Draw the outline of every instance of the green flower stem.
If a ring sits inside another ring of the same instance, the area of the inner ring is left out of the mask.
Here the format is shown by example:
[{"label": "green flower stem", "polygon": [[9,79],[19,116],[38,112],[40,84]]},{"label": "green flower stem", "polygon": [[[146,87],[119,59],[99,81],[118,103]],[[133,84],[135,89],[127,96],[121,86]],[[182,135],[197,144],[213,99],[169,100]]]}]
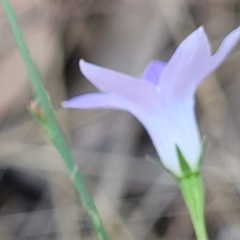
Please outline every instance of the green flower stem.
[{"label": "green flower stem", "polygon": [[13,32],[14,37],[16,41],[20,52],[27,66],[30,81],[33,87],[33,91],[35,98],[35,102],[30,106],[30,110],[32,114],[36,117],[45,130],[48,136],[55,146],[63,159],[66,165],[69,172],[70,177],[74,184],[78,192],[80,198],[87,211],[92,222],[98,235],[99,239],[104,240],[108,240],[109,238],[98,212],[93,199],[87,189],[82,176],[78,168],[74,162],[71,151],[67,143],[56,118],[51,104],[50,99],[42,83],[40,75],[38,70],[35,64],[32,59],[28,48],[24,39],[22,31],[18,24],[15,12],[9,0],[1,0],[2,3]]},{"label": "green flower stem", "polygon": [[183,177],[178,179],[178,181],[182,195],[187,206],[189,211],[195,232],[198,240],[208,240],[205,223],[204,210],[204,196],[202,180],[200,175],[198,171],[197,173],[192,173]]}]

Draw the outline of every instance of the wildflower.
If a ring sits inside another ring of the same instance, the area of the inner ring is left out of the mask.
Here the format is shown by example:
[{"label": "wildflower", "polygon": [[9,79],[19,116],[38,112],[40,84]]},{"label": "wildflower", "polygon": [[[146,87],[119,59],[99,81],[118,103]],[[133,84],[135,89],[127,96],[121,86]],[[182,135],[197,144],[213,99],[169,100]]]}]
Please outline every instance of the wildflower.
[{"label": "wildflower", "polygon": [[182,155],[191,169],[198,171],[199,158],[202,150],[201,141],[195,114],[195,102],[194,95],[199,84],[203,80],[221,64],[235,46],[240,37],[240,26],[231,32],[223,41],[216,53],[212,55],[209,41],[203,27],[200,27],[190,34],[178,47],[168,63],[155,60],[149,63],[140,79],[102,67],[88,63],[83,60],[80,61],[80,69],[86,78],[102,92],[79,96],[63,102],[63,106],[69,108],[108,108],[126,110],[132,114],[143,124],[150,136],[155,146],[164,167],[179,177],[183,173],[179,161],[179,153],[176,148],[180,150]]}]

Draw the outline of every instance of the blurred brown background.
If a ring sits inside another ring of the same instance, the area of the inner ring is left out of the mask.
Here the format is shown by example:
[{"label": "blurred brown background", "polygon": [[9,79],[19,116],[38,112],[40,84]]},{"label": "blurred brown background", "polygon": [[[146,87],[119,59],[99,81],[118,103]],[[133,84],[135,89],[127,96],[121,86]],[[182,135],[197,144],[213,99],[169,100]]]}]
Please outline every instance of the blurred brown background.
[{"label": "blurred brown background", "polygon": [[[125,112],[105,110],[65,110],[60,107],[61,100],[95,90],[82,76],[78,68],[78,59],[83,58],[94,63],[128,73],[138,77],[150,59],[155,58],[167,61],[178,44],[192,31],[200,25],[204,25],[215,51],[224,37],[240,24],[240,0],[78,0],[12,0],[32,54],[41,73],[44,83],[50,94],[59,119],[73,149],[76,161],[84,175],[88,186],[95,198],[100,212],[113,240],[195,239],[186,209],[175,183],[165,171],[148,161],[146,155],[157,157],[153,146],[145,131],[135,118]],[[0,240],[17,239],[62,240],[97,239],[86,213],[80,204],[60,158],[36,122],[32,120],[26,109],[32,97],[25,66],[18,52],[3,10],[0,5]],[[210,239],[225,240],[240,240],[240,153],[240,43],[220,68],[203,82],[197,94],[197,112],[201,133],[207,140],[207,150],[202,171],[206,188],[206,211],[208,230]]]}]

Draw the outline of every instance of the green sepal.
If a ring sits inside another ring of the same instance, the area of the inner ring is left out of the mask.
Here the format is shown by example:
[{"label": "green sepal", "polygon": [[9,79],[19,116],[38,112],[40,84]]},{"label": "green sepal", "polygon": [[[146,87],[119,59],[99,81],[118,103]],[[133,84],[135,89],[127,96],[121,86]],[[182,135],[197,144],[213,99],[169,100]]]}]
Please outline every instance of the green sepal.
[{"label": "green sepal", "polygon": [[176,150],[180,165],[182,172],[182,174],[180,174],[185,176],[190,174],[191,172],[192,174],[192,170],[186,160],[183,154],[178,146],[176,144]]},{"label": "green sepal", "polygon": [[178,181],[181,179],[186,178],[190,176],[200,172],[200,168],[202,164],[205,151],[206,147],[206,141],[204,136],[202,140],[202,145],[201,150],[197,163],[196,168],[191,168],[186,160],[186,159],[178,146],[176,144],[176,150],[180,165],[181,171],[182,171],[181,174],[177,175],[173,173],[172,174]]},{"label": "green sepal", "polygon": [[202,140],[202,147],[201,152],[199,156],[198,163],[198,168],[199,170],[202,164],[206,148],[206,137],[204,136]]},{"label": "green sepal", "polygon": [[181,171],[182,172],[178,174],[173,172],[169,169],[164,166],[161,161],[152,157],[148,155],[146,157],[147,160],[153,163],[158,165],[158,166],[163,168],[179,182],[181,179],[188,178],[195,175],[199,174],[201,165],[202,165],[204,155],[206,147],[206,140],[205,135],[202,140],[202,146],[200,154],[198,160],[196,168],[191,168],[186,160],[186,159],[183,154],[179,147],[176,144],[176,150],[177,156],[179,160]]}]

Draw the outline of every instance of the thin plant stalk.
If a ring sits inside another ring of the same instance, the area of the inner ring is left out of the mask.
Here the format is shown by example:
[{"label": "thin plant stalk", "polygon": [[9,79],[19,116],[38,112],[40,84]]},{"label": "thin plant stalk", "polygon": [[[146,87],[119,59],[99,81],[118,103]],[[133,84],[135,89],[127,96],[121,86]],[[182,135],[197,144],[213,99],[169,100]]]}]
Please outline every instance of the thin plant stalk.
[{"label": "thin plant stalk", "polygon": [[197,173],[193,173],[188,176],[181,179],[178,179],[178,183],[183,197],[188,209],[192,222],[195,232],[197,240],[208,240],[208,238],[206,228],[204,212],[204,194],[203,185],[200,173],[196,172]]},{"label": "thin plant stalk", "polygon": [[80,198],[83,204],[86,209],[94,227],[100,240],[109,240],[108,234],[103,224],[93,199],[91,195],[87,189],[82,176],[77,166],[73,160],[72,153],[66,141],[63,133],[55,116],[53,108],[51,104],[49,96],[42,83],[40,75],[38,70],[34,62],[31,57],[29,50],[24,39],[22,31],[18,23],[15,12],[9,0],[1,0],[2,3],[9,22],[11,26],[13,33],[15,39],[23,59],[27,67],[29,78],[33,88],[33,93],[35,98],[34,102],[30,106],[30,111],[34,116],[40,123],[45,130],[48,137],[54,144],[65,163],[69,173],[70,177],[76,188]]}]

